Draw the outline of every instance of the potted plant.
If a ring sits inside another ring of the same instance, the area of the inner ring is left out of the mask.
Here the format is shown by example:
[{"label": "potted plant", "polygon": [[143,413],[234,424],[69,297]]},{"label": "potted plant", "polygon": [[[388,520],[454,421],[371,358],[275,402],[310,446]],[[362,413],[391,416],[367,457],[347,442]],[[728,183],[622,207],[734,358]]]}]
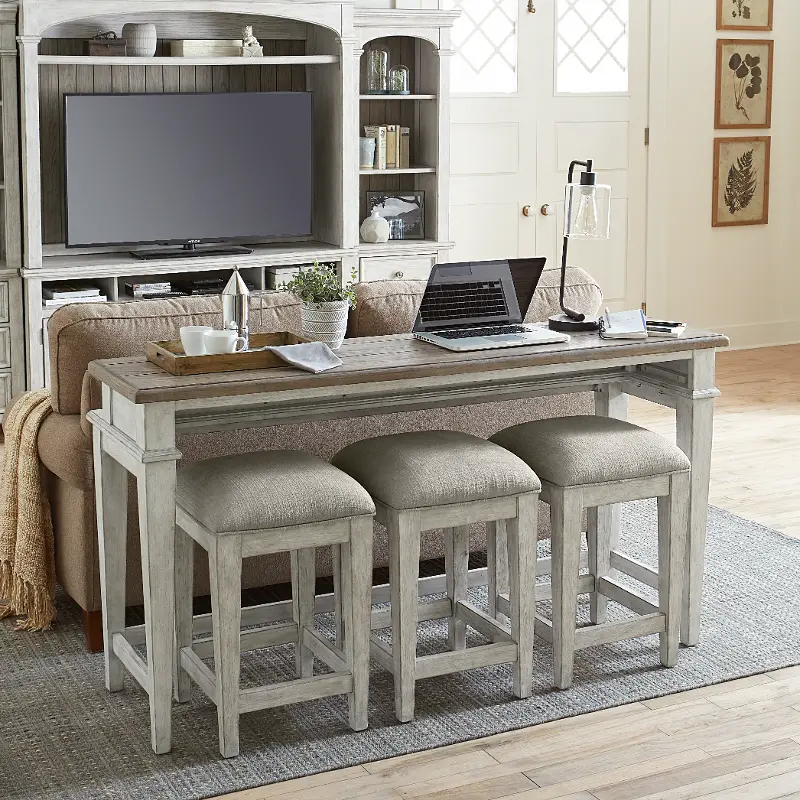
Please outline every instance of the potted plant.
[{"label": "potted plant", "polygon": [[351,283],[342,285],[334,265],[320,264],[315,261],[313,266],[301,272],[285,285],[284,289],[302,301],[301,309],[302,335],[310,340],[324,342],[335,350],[341,346],[346,333],[349,309],[355,307],[356,297]]}]

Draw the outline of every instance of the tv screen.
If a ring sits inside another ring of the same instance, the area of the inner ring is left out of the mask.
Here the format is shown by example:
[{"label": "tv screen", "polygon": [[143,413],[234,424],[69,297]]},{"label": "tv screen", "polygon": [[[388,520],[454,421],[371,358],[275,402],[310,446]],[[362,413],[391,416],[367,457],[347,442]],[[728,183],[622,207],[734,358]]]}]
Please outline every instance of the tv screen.
[{"label": "tv screen", "polygon": [[311,234],[312,198],[312,97],[304,92],[71,95],[65,97],[66,202],[67,208],[66,243],[69,247],[124,244],[208,242],[303,237]]}]

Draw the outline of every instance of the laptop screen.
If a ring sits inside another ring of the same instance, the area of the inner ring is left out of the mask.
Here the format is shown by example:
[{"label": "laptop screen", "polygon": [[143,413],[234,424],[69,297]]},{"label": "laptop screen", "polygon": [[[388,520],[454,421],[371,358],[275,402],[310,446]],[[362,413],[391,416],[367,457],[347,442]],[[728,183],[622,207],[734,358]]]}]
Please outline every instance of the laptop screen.
[{"label": "laptop screen", "polygon": [[473,327],[479,325],[518,324],[522,322],[529,307],[545,266],[546,258],[477,262],[467,262],[437,265],[433,268],[415,323],[414,332],[422,332]]}]

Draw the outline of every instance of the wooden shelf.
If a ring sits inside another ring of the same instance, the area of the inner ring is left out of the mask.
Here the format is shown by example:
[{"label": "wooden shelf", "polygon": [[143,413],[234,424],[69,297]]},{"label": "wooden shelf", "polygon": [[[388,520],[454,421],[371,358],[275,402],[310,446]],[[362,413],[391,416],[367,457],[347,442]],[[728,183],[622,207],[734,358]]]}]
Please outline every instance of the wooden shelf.
[{"label": "wooden shelf", "polygon": [[383,101],[406,100],[410,100],[433,101],[438,99],[438,96],[434,94],[411,94],[407,95],[389,94],[382,95],[376,94],[361,94],[359,97],[360,100],[378,100]]},{"label": "wooden shelf", "polygon": [[452,242],[441,242],[431,239],[407,239],[403,240],[393,240],[383,243],[367,243],[363,241],[359,243],[359,255],[363,257],[373,257],[403,255],[419,255],[434,254],[440,250],[450,250],[456,245]]},{"label": "wooden shelf", "polygon": [[183,66],[228,65],[241,66],[338,64],[340,59],[336,56],[329,55],[267,56],[258,58],[230,57],[124,57],[68,55],[39,55],[38,64],[64,65],[68,64],[83,65],[149,66]]},{"label": "wooden shelf", "polygon": [[432,174],[436,172],[436,167],[419,166],[402,169],[363,169],[359,170],[359,174],[363,176],[378,175],[420,174],[428,173]]}]

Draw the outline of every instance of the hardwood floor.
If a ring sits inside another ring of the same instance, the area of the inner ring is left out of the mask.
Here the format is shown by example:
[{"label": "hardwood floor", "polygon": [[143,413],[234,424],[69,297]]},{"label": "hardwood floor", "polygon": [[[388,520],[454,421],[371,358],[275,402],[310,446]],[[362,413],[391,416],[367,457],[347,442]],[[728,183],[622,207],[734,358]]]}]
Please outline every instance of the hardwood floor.
[{"label": "hardwood floor", "polygon": [[[408,797],[429,800],[548,800],[777,800],[800,800],[800,666],[784,670],[563,720],[494,737],[228,795],[224,800],[395,800]],[[800,539],[800,500],[798,494],[800,451],[800,346],[722,353],[718,362],[718,385],[723,392],[717,406],[711,503]],[[674,413],[633,400],[629,419],[666,435],[674,435]]]}]

